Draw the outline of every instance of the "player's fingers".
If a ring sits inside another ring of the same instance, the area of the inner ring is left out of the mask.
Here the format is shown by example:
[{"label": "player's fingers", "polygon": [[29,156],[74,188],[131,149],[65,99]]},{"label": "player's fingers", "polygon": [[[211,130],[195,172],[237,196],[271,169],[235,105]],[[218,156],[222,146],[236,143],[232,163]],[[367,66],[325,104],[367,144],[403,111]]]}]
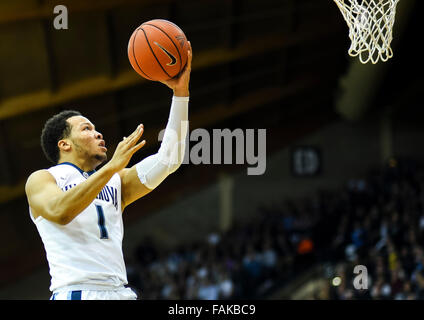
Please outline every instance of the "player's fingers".
[{"label": "player's fingers", "polygon": [[[123,140],[125,141],[125,142],[130,144],[135,143],[141,136],[144,131],[144,127],[141,123],[137,128],[130,136],[126,137],[125,136]],[[134,140],[137,136],[138,137],[135,142],[134,141]]]},{"label": "player's fingers", "polygon": [[131,156],[137,151],[145,144],[145,140],[144,140],[138,144],[137,143],[137,142],[140,138],[143,132],[142,128],[140,132],[140,133],[132,138],[132,142],[127,145],[128,151]]},{"label": "player's fingers", "polygon": [[131,145],[135,145],[139,139],[140,139],[144,132],[144,127],[141,125],[138,129],[138,130],[134,136],[132,138]]},{"label": "player's fingers", "polygon": [[133,154],[139,150],[146,144],[146,140],[142,140],[141,142],[136,145],[132,148],[132,154]]},{"label": "player's fingers", "polygon": [[192,54],[192,50],[191,43],[192,42],[188,41],[189,48],[188,53],[187,67],[190,71],[191,70]]},{"label": "player's fingers", "polygon": [[141,123],[140,125],[138,125],[136,129],[129,135],[131,136],[129,136],[124,140],[127,140],[127,142],[131,141],[131,139],[133,139],[139,132],[141,128],[142,130],[143,126]]}]

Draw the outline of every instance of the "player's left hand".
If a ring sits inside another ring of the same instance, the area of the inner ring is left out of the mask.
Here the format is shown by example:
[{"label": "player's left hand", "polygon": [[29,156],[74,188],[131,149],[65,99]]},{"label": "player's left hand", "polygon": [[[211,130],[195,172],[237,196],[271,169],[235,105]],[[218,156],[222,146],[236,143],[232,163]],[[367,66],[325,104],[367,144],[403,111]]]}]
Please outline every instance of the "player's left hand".
[{"label": "player's left hand", "polygon": [[170,79],[165,81],[161,81],[162,83],[166,85],[174,91],[174,96],[180,96],[185,97],[189,96],[189,85],[191,69],[192,55],[192,49],[190,41],[188,41],[189,48],[188,51],[188,56],[186,65],[178,77]]}]

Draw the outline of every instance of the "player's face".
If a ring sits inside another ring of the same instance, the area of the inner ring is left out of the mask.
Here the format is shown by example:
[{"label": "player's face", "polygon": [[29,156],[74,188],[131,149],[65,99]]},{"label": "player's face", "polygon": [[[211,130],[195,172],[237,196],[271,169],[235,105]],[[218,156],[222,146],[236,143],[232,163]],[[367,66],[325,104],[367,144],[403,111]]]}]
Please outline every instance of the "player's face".
[{"label": "player's face", "polygon": [[101,162],[107,161],[107,154],[106,156],[107,149],[101,133],[95,130],[95,126],[86,118],[82,116],[75,116],[66,120],[71,124],[72,128],[70,137],[71,143],[72,141],[74,151],[78,153],[78,156],[81,156],[85,158],[94,158]]}]

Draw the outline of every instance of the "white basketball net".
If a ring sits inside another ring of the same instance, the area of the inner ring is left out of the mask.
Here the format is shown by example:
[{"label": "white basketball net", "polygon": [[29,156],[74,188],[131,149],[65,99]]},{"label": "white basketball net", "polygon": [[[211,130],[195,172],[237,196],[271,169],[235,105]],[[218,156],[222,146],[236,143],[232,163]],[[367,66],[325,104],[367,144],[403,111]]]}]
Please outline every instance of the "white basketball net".
[{"label": "white basketball net", "polygon": [[364,64],[370,61],[374,64],[380,60],[385,62],[394,55],[390,46],[392,39],[392,31],[395,19],[396,10],[396,6],[399,0],[334,0],[342,13],[344,18],[348,25],[349,29],[349,37],[351,40],[351,45],[348,52],[350,56],[354,57],[359,55],[359,60]]}]

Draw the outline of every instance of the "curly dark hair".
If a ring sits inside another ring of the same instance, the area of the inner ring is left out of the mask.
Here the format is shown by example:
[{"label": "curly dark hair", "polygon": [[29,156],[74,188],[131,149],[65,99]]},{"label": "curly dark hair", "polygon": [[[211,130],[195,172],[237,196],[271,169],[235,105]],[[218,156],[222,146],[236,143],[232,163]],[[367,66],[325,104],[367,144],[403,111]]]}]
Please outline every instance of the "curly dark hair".
[{"label": "curly dark hair", "polygon": [[65,110],[55,115],[46,121],[41,134],[41,146],[46,157],[50,161],[54,164],[57,164],[59,160],[59,154],[58,141],[67,137],[70,135],[72,127],[66,120],[71,117],[81,115],[81,113],[77,111],[73,110]]}]

